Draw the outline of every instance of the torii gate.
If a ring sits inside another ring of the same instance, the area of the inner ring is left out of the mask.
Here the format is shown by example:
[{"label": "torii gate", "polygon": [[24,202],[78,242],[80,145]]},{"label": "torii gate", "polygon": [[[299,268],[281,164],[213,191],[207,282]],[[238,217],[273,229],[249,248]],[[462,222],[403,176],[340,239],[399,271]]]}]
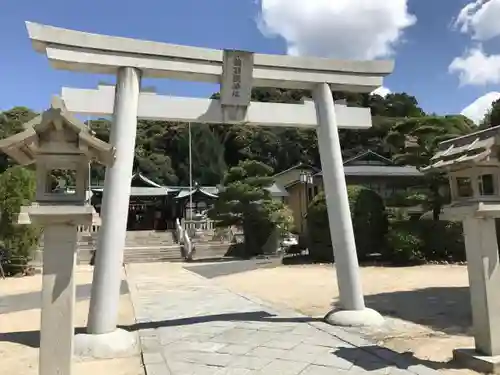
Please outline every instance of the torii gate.
[{"label": "torii gate", "polygon": [[[116,88],[100,87],[96,90],[62,89],[62,96],[70,112],[99,115],[113,115],[110,142],[116,149],[116,162],[106,170],[102,215],[102,227],[100,232],[87,331],[102,340],[111,341],[117,325],[120,280],[135,143],[137,118],[209,123],[242,123],[250,125],[307,127],[317,129],[331,236],[334,248],[341,309],[327,314],[327,321],[342,325],[362,325],[379,324],[383,319],[378,313],[365,307],[362,291],[338,133],[338,128],[369,128],[371,124],[370,110],[366,108],[351,108],[333,103],[332,91],[370,92],[383,85],[383,78],[392,72],[394,65],[392,61],[344,61],[329,59],[260,54],[238,51],[225,51],[86,33],[27,22],[27,29],[35,50],[46,54],[52,66],[57,69],[117,75]],[[142,77],[168,78],[216,83],[221,83],[221,100],[175,98],[139,92]],[[251,87],[269,87],[313,90],[313,100],[298,104],[250,103]]]}]

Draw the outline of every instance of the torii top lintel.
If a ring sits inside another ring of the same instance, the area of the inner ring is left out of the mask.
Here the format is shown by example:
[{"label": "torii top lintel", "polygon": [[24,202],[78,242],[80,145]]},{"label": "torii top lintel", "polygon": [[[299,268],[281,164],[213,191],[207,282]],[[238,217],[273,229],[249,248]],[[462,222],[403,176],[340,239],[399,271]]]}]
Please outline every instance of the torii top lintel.
[{"label": "torii top lintel", "polygon": [[[53,67],[59,69],[106,74],[115,74],[119,67],[126,66],[140,69],[144,77],[168,78],[204,82],[219,83],[222,75],[223,51],[212,49],[178,45],[82,32],[29,22],[26,22],[28,33],[35,50],[46,54]],[[329,83],[333,90],[359,92],[370,92],[383,85],[383,78],[394,70],[394,61],[354,61],[266,54],[254,54],[253,87],[270,87],[308,89],[319,83]]]}]

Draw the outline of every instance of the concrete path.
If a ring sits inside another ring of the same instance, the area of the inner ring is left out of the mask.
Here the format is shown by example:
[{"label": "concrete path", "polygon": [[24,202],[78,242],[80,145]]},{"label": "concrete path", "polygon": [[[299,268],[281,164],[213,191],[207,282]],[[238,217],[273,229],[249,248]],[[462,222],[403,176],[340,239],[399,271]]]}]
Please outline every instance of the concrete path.
[{"label": "concrete path", "polygon": [[280,311],[260,301],[241,296],[219,286],[215,283],[191,272],[176,264],[133,264],[127,266],[127,277],[137,319],[137,328],[139,332],[147,375],[188,375],[192,374],[241,375],[297,375],[354,374],[401,374],[434,375],[438,373],[411,359],[374,345],[340,328],[327,325],[319,320],[307,317],[292,311]]}]

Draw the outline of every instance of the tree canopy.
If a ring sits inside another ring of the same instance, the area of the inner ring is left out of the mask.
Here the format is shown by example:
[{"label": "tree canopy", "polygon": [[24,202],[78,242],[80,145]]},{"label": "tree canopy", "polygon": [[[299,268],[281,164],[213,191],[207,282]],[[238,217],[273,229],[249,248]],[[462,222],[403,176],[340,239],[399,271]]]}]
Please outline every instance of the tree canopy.
[{"label": "tree canopy", "polygon": [[[416,98],[406,93],[393,93],[383,97],[376,95],[334,92],[335,100],[345,99],[349,106],[370,107],[373,117],[373,127],[365,130],[340,130],[341,147],[346,158],[367,150],[372,150],[384,156],[420,166],[434,149],[438,141],[470,131],[475,128],[471,121],[462,116],[440,116],[428,115],[420,108]],[[193,172],[193,179],[201,185],[216,185],[221,182],[227,169],[238,165],[241,161],[249,159],[261,162],[279,172],[299,163],[304,163],[320,167],[320,161],[315,131],[297,128],[252,127],[243,125],[221,125],[191,124]],[[175,122],[142,120],[138,122],[134,170],[144,174],[153,180],[166,185],[189,185],[189,141],[188,124]],[[311,93],[305,90],[295,90],[255,88],[252,93],[253,101],[287,103],[299,103],[305,98],[311,98]],[[0,114],[0,138],[4,138],[21,130],[23,123],[33,118],[37,114],[25,107],[16,107]],[[420,140],[419,147],[428,148],[424,156],[417,152],[419,160],[401,157],[409,151],[401,147],[402,140],[407,134],[407,129]],[[90,124],[97,137],[108,142],[110,125],[109,119],[95,119]],[[96,165],[92,169],[92,184],[102,184],[104,179],[104,168]],[[12,165],[3,154],[0,158],[0,173]],[[495,119],[495,108],[489,117]],[[218,98],[218,92],[211,97]]]},{"label": "tree canopy", "polygon": [[481,128],[486,128],[490,127],[499,126],[500,124],[500,99],[498,99],[492,103],[492,105],[491,109],[487,112],[480,125]]},{"label": "tree canopy", "polygon": [[273,183],[273,169],[263,163],[252,160],[241,161],[237,166],[229,169],[223,180],[224,190],[219,193],[219,197],[216,201],[213,208],[209,211],[209,216],[216,221],[217,225],[223,227],[233,226],[243,228],[245,239],[245,248],[253,252],[261,251],[275,230],[290,231],[293,223],[292,216],[282,201],[274,199],[268,189]]}]

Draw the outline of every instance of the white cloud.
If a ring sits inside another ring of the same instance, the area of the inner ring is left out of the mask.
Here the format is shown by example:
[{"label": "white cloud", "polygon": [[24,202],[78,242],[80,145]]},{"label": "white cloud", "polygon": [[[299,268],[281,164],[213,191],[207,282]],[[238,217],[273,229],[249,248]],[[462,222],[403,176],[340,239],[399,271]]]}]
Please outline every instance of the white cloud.
[{"label": "white cloud", "polygon": [[361,0],[259,0],[261,6],[260,25],[261,32],[267,36],[281,36],[286,40],[289,54],[328,57],[358,59],[372,59],[391,55],[395,46],[401,41],[404,30],[416,23],[416,17],[408,12],[407,4],[408,0],[373,1]]},{"label": "white cloud", "polygon": [[464,6],[457,17],[454,23],[454,27],[459,29],[462,33],[469,34],[473,40],[477,41],[477,46],[471,49],[467,50],[463,56],[455,58],[449,66],[449,72],[458,74],[461,85],[475,85],[500,84],[500,55],[493,54],[489,55],[483,51],[483,47],[481,43],[500,36],[500,4],[500,0],[475,0]]},{"label": "white cloud", "polygon": [[464,56],[455,58],[449,66],[449,72],[459,74],[460,85],[475,85],[500,84],[500,55],[486,55],[480,47],[467,51]]},{"label": "white cloud", "polygon": [[500,99],[500,92],[489,92],[476,100],[468,106],[462,110],[461,114],[471,119],[474,123],[478,124],[482,121],[484,117],[491,108],[494,101]]},{"label": "white cloud", "polygon": [[382,97],[385,97],[392,92],[391,91],[388,87],[382,86],[376,89],[372,92],[370,93],[373,95],[378,95]]},{"label": "white cloud", "polygon": [[500,22],[498,21],[500,18],[500,0],[477,0],[467,4],[460,12],[454,24],[462,32],[472,34],[473,39],[480,41],[485,41],[500,36]]}]

